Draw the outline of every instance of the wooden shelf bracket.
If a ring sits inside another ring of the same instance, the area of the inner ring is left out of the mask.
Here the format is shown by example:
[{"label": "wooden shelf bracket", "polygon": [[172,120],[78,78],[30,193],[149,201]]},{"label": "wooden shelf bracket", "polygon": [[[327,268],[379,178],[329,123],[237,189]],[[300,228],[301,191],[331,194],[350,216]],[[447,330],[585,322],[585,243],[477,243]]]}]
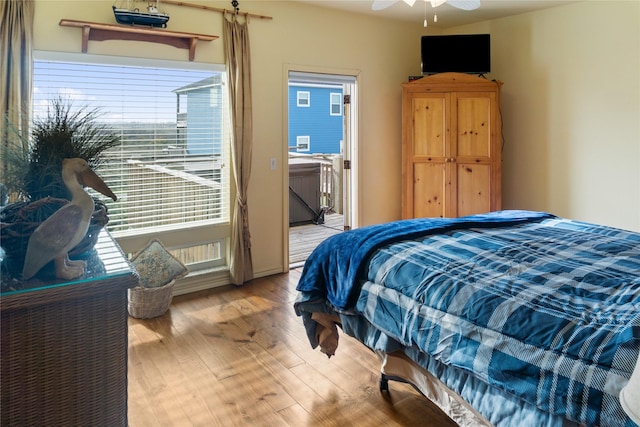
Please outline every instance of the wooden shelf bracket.
[{"label": "wooden shelf bracket", "polygon": [[148,27],[98,23],[65,19],[62,19],[58,25],[62,26],[82,28],[82,52],[86,53],[88,49],[88,41],[125,40],[142,41],[165,44],[190,51],[189,52],[189,61],[194,61],[196,46],[199,40],[206,41],[216,40],[219,36],[201,34],[169,31],[163,29]]}]

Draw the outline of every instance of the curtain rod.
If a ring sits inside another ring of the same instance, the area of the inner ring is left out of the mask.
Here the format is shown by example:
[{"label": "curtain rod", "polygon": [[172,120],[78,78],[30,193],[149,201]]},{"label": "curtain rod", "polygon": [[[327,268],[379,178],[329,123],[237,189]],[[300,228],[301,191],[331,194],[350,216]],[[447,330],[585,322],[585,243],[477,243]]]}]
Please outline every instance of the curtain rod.
[{"label": "curtain rod", "polygon": [[167,0],[162,0],[162,4],[169,4],[188,7],[197,8],[212,11],[223,13],[229,12],[229,13],[241,15],[248,17],[252,17],[262,19],[274,19],[269,16],[252,14],[244,12],[236,12],[235,10],[231,10],[203,5],[191,3],[186,3],[181,1]]}]

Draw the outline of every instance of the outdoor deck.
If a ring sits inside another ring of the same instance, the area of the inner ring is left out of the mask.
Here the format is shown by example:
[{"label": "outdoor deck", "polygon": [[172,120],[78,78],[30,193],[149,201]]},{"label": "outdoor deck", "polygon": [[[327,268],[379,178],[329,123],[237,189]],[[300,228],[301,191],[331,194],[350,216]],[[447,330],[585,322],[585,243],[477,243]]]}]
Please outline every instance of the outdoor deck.
[{"label": "outdoor deck", "polygon": [[325,215],[325,223],[318,225],[312,224],[290,227],[289,232],[289,263],[291,268],[302,265],[306,259],[319,243],[332,235],[340,233],[343,229],[343,215],[339,214],[328,214]]}]

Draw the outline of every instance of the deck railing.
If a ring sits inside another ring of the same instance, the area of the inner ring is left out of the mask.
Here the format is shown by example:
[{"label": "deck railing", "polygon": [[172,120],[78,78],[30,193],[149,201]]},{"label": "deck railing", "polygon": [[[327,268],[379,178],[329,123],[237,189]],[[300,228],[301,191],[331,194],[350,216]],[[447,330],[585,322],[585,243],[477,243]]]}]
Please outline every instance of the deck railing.
[{"label": "deck railing", "polygon": [[126,179],[126,186],[121,190],[124,196],[119,203],[110,209],[110,231],[118,231],[135,229],[145,227],[154,227],[171,224],[209,220],[220,218],[221,213],[220,196],[220,183],[214,180],[203,178],[187,172],[173,169],[161,164],[128,160],[125,165],[123,172]]},{"label": "deck railing", "polygon": [[[143,162],[131,160],[125,163],[125,168],[122,172],[129,182],[137,185],[128,185],[119,203],[110,208],[110,228],[114,231],[129,230],[142,227],[159,226],[182,222],[216,219],[220,217],[220,207],[216,203],[220,198],[220,184],[215,180],[207,179],[154,162]],[[342,213],[342,155],[320,154],[302,155],[298,153],[290,153],[289,157],[320,164],[319,191],[320,207],[327,212]],[[187,195],[198,201],[198,206],[194,206],[192,202],[181,201],[178,196],[182,194]],[[202,206],[203,202],[212,205]],[[202,196],[193,198],[194,194]]]}]

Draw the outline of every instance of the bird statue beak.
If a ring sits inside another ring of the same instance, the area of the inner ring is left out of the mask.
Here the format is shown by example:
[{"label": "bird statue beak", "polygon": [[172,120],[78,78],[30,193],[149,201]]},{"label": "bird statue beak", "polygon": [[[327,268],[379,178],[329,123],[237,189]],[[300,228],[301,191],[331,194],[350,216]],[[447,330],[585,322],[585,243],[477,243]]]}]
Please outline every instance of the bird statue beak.
[{"label": "bird statue beak", "polygon": [[88,168],[79,175],[82,184],[90,187],[104,195],[111,198],[113,201],[117,201],[117,197],[112,191],[98,175],[89,168]]}]

